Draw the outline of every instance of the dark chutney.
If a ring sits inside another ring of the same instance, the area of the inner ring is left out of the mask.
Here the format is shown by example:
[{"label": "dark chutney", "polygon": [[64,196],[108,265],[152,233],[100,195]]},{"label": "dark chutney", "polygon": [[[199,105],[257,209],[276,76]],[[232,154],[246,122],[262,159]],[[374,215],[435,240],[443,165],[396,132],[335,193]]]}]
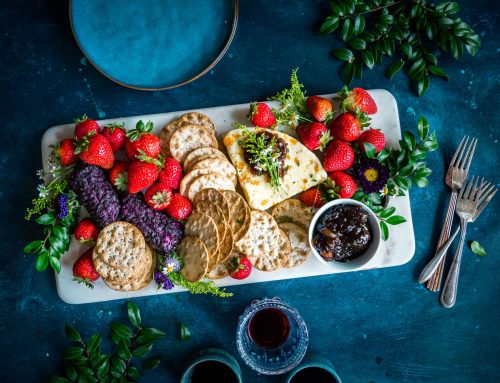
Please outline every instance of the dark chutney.
[{"label": "dark chutney", "polygon": [[[279,176],[282,177],[285,175],[287,168],[285,165],[286,156],[287,152],[287,144],[282,138],[278,137],[270,132],[265,131],[261,131],[255,134],[258,137],[263,137],[266,148],[270,146],[273,139],[275,140],[273,151],[278,157],[280,173]],[[266,173],[267,169],[258,163],[260,162],[254,160],[254,155],[250,153],[244,149],[244,156],[245,160],[250,167],[252,172],[257,175],[262,175]]]}]

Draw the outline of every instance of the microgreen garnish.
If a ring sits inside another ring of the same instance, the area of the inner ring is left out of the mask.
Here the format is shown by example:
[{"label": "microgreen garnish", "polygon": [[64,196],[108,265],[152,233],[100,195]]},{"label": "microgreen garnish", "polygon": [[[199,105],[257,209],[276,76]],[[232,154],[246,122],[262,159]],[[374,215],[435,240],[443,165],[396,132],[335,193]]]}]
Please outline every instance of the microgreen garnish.
[{"label": "microgreen garnish", "polygon": [[[155,328],[141,327],[141,316],[138,308],[133,302],[128,302],[127,306],[128,318],[134,329],[133,330],[127,325],[117,322],[111,323],[110,339],[116,346],[111,353],[101,353],[101,334],[97,333],[93,335],[85,342],[76,328],[68,324],[64,325],[66,337],[75,344],[67,348],[60,354],[64,362],[65,377],[52,375],[49,379],[49,383],[74,382],[115,382],[136,381],[140,378],[141,374],[138,368],[134,366],[134,359],[146,357],[151,351],[154,342],[164,337],[166,333]],[[157,367],[160,362],[160,358],[155,357],[142,361],[142,368],[151,369]]]},{"label": "microgreen garnish", "polygon": [[487,256],[487,254],[484,248],[476,241],[472,241],[470,245],[471,249],[473,253],[479,256]]}]

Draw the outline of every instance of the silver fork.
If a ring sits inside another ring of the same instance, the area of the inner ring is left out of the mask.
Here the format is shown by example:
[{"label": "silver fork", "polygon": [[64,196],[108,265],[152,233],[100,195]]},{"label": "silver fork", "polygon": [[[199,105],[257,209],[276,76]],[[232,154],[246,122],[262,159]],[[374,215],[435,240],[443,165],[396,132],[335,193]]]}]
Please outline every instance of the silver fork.
[{"label": "silver fork", "polygon": [[457,200],[456,213],[460,219],[461,234],[458,246],[447,276],[440,299],[441,304],[446,308],[450,308],[454,306],[456,302],[458,282],[459,276],[462,252],[466,234],[466,230],[468,222],[474,222],[481,213],[485,207],[497,192],[496,188],[493,184],[490,188],[490,183],[485,184],[484,179],[482,179],[478,187],[479,177],[472,177],[461,190]]},{"label": "silver fork", "polygon": [[[476,146],[477,142],[477,138],[472,138],[469,144],[469,137],[465,135],[462,139],[450,162],[445,179],[446,185],[451,188],[451,194],[445,220],[436,249],[436,253],[438,253],[450,236],[451,229],[457,198],[458,189],[461,189],[467,177],[467,175]],[[439,291],[444,264],[445,252],[442,259],[435,269],[435,272],[429,279],[426,286],[430,291]]]},{"label": "silver fork", "polygon": [[[430,279],[445,255],[448,249],[461,229],[459,225],[454,232],[438,251],[436,254],[423,269],[419,277],[419,284],[425,283],[429,279]],[[493,184],[490,188],[490,182],[483,185],[480,191],[480,195],[484,195],[485,193],[489,193],[493,190],[494,186]],[[483,208],[487,205],[485,203],[482,208],[478,209],[474,215],[471,219],[471,223],[475,221],[481,213]],[[488,197],[488,202],[493,196],[496,192],[496,189],[492,195]]]}]

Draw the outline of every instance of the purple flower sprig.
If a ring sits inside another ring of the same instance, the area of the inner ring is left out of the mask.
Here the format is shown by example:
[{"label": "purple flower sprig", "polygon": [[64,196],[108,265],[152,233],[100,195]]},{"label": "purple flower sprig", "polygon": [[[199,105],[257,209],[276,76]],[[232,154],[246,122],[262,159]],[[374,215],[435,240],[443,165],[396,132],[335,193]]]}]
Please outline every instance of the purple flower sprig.
[{"label": "purple flower sprig", "polygon": [[177,272],[181,269],[179,260],[172,256],[168,256],[163,259],[160,258],[160,263],[154,273],[154,279],[158,287],[159,288],[167,290],[171,290],[174,286],[173,282],[170,280],[169,275],[170,273]]}]

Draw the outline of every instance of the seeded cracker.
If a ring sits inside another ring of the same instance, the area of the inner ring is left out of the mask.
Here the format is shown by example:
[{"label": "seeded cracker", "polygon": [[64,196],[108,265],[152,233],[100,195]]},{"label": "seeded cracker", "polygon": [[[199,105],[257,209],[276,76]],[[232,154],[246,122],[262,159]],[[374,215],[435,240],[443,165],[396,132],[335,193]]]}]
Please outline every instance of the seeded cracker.
[{"label": "seeded cracker", "polygon": [[234,167],[227,159],[215,158],[209,158],[208,155],[206,157],[200,160],[193,164],[190,170],[194,170],[203,168],[207,168],[212,170],[216,173],[222,174],[229,178],[233,183],[236,187],[237,181],[236,171]]},{"label": "seeded cracker", "polygon": [[209,174],[200,176],[192,181],[188,189],[188,197],[190,201],[194,201],[195,195],[200,191],[206,188],[213,188],[219,190],[234,190],[234,185],[230,179],[224,176],[217,174]]},{"label": "seeded cracker", "polygon": [[282,230],[286,233],[290,241],[291,246],[291,250],[290,255],[288,261],[281,265],[285,268],[290,268],[298,266],[303,263],[307,260],[310,254],[310,248],[308,242],[308,235],[306,231],[300,226],[290,222],[286,222],[279,225]]},{"label": "seeded cracker", "polygon": [[290,241],[286,233],[281,229],[279,229],[280,234],[278,238],[277,239],[279,251],[279,258],[281,266],[288,264],[290,256],[291,248],[291,246]]},{"label": "seeded cracker", "polygon": [[164,127],[160,133],[159,136],[161,143],[161,153],[166,157],[171,156],[170,149],[170,139],[174,132],[181,127],[180,121],[178,119],[172,121],[164,126]]},{"label": "seeded cracker", "polygon": [[189,282],[196,282],[202,279],[206,274],[208,266],[208,251],[203,242],[199,238],[190,236],[185,236],[178,247],[178,253],[184,262],[184,266],[179,273]]},{"label": "seeded cracker", "polygon": [[226,234],[226,227],[229,228],[226,222],[223,214],[221,210],[215,204],[208,201],[200,201],[199,203],[195,204],[194,211],[200,213],[208,215],[213,220],[216,225],[219,235],[219,239],[217,259],[214,263],[218,263],[219,253],[221,246],[224,241]]},{"label": "seeded cracker", "polygon": [[205,245],[208,252],[208,259],[211,265],[215,265],[217,262],[217,253],[220,237],[215,223],[212,218],[204,214],[195,212],[189,217],[185,225],[185,235],[199,238],[203,243]]},{"label": "seeded cracker", "polygon": [[250,225],[250,209],[243,198],[238,192],[230,191],[223,190],[219,192],[223,195],[227,202],[229,207],[229,213],[230,219],[229,223],[233,232],[234,241],[236,242],[246,234]]},{"label": "seeded cracker", "polygon": [[151,265],[148,271],[143,275],[126,283],[117,283],[113,282],[103,279],[104,282],[111,288],[118,291],[134,291],[139,290],[147,286],[152,280],[156,261],[155,260],[155,254],[153,249],[149,248],[148,254],[151,258]]},{"label": "seeded cracker", "polygon": [[195,149],[193,151],[189,152],[189,153],[184,160],[183,164],[183,168],[186,170],[190,168],[190,165],[197,161],[201,156],[208,155],[217,155],[221,158],[227,159],[226,158],[226,157],[222,152],[215,148],[211,147],[203,147]]},{"label": "seeded cracker", "polygon": [[276,238],[280,235],[279,228],[271,215],[259,210],[252,210],[250,226],[245,236],[235,243],[236,249],[247,256],[254,267],[262,271],[272,271],[280,267],[279,252],[279,248],[276,242]]},{"label": "seeded cracker", "polygon": [[215,203],[222,211],[226,220],[226,222],[230,222],[229,217],[230,219],[229,206],[227,201],[224,197],[222,193],[215,189],[211,188],[206,188],[197,193],[194,200],[195,204],[202,200],[206,200]]},{"label": "seeded cracker", "polygon": [[179,190],[181,194],[182,195],[186,197],[188,196],[188,192],[190,184],[194,181],[193,180],[201,176],[201,175],[214,174],[218,174],[223,175],[223,174],[218,173],[206,168],[202,169],[197,169],[189,172],[183,177],[181,181]]},{"label": "seeded cracker", "polygon": [[171,155],[178,161],[182,163],[189,153],[195,149],[202,147],[212,147],[217,148],[218,145],[217,140],[211,131],[204,127],[196,125],[185,125],[176,130],[171,137],[169,142]]},{"label": "seeded cracker", "polygon": [[215,125],[209,117],[204,114],[197,112],[189,112],[179,117],[179,121],[183,123],[184,124],[189,124],[200,125],[206,128],[207,128],[214,134],[216,133],[216,129]]},{"label": "seeded cracker", "polygon": [[285,222],[292,222],[301,226],[306,230],[308,230],[310,224],[313,216],[313,212],[301,201],[297,199],[288,199],[281,202],[274,206],[271,214],[278,224]]}]

